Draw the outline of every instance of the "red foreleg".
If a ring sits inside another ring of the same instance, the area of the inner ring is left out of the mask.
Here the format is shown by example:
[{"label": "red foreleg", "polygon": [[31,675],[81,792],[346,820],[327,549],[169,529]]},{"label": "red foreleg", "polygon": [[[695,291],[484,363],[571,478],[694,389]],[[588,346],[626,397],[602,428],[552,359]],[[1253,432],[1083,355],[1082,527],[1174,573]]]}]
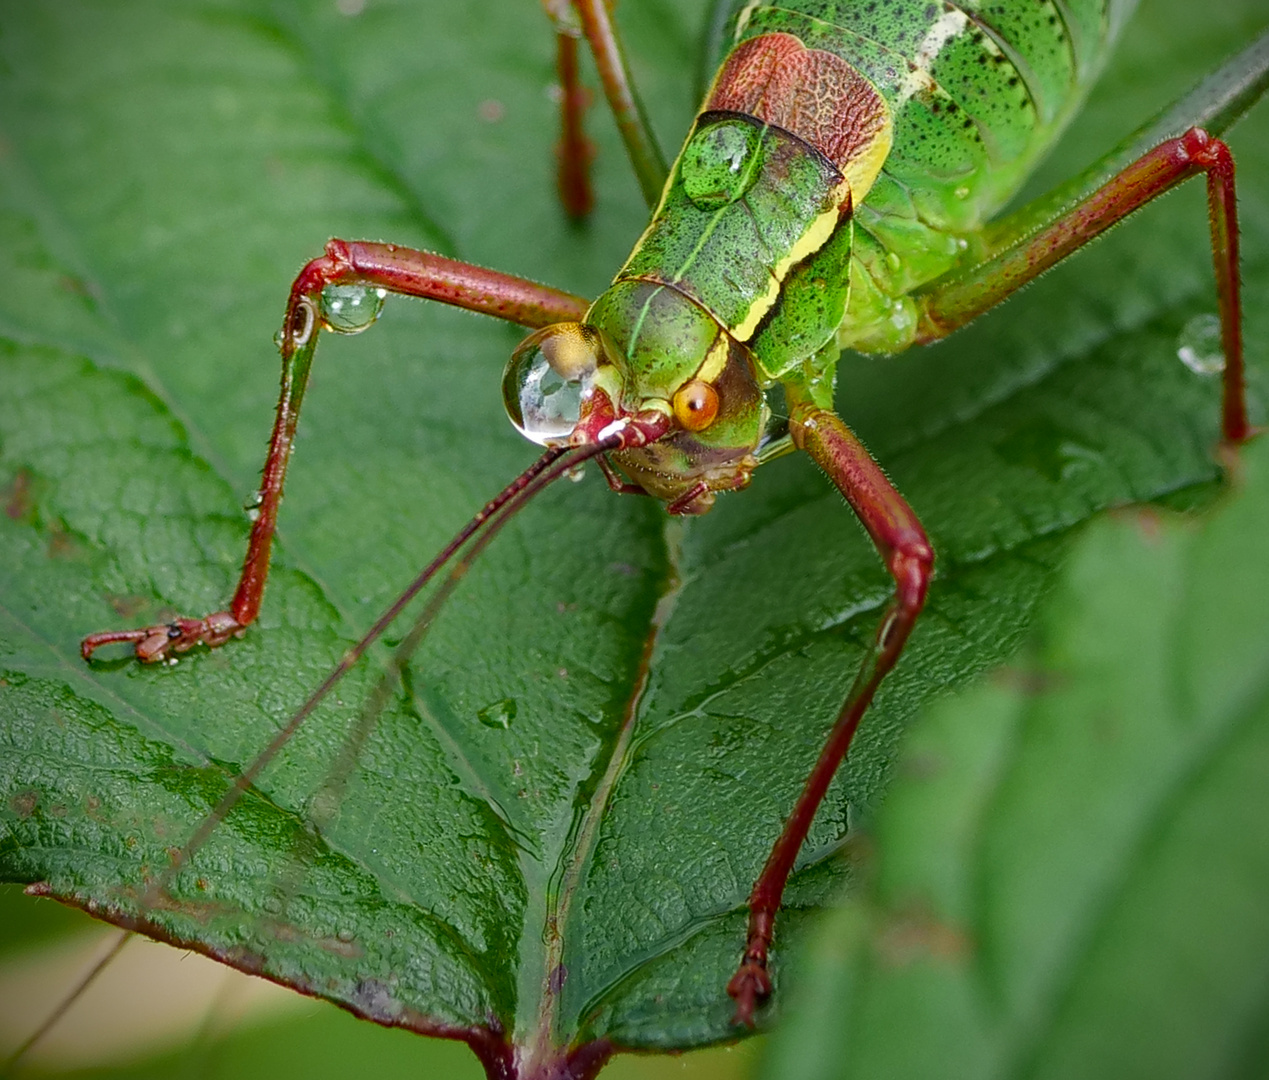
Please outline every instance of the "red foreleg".
[{"label": "red foreleg", "polygon": [[858,725],[884,676],[892,669],[923,606],[933,564],[933,551],[916,516],[852,432],[833,412],[810,405],[793,407],[790,429],[794,439],[827,473],[846,498],[872,538],[896,584],[895,596],[882,618],[850,692],[794,808],[750,894],[747,946],[740,966],[726,989],[736,1002],[736,1023],[751,1025],[754,1009],[771,991],[767,960],[775,918],[790,872],[831,781],[847,753]]},{"label": "red foreleg", "polygon": [[131,643],[139,660],[153,663],[201,644],[215,647],[238,635],[259,615],[285,477],[317,339],[325,323],[322,314],[322,293],[330,285],[359,285],[438,301],[534,328],[582,318],[589,304],[584,299],[523,279],[431,254],[388,244],[330,240],[324,255],[305,266],[292,286],[281,337],[282,369],[281,391],[247,551],[238,585],[227,611],[216,612],[200,619],[179,618],[169,623],[132,630],[104,632],[88,636],[81,642],[81,654],[88,660],[99,647],[114,643]]}]

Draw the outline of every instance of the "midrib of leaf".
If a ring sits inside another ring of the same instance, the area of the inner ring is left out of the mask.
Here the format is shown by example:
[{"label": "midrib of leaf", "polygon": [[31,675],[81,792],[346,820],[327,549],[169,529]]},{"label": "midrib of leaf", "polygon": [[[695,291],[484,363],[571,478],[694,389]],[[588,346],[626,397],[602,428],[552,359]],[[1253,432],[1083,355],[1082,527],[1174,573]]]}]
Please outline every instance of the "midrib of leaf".
[{"label": "midrib of leaf", "polygon": [[[680,572],[680,547],[675,537],[680,533],[683,523],[666,518],[661,530],[666,565],[656,605],[646,628],[640,662],[613,746],[594,789],[556,862],[559,885],[545,889],[545,922],[540,933],[532,917],[537,905],[531,902],[522,939],[520,993],[517,1008],[516,1037],[525,1048],[524,1056],[530,1064],[553,1060],[558,1049],[573,1039],[578,1017],[561,1017],[558,1010],[563,999],[560,989],[567,974],[562,962],[569,939],[572,904],[594,852],[607,804],[637,742],[634,737],[660,636],[685,585]],[[526,959],[537,956],[541,958],[536,965]],[[536,1075],[527,1065],[526,1074]]]},{"label": "midrib of leaf", "polygon": [[[1000,548],[993,550],[986,555],[984,555],[980,561],[985,562],[989,558],[1000,553],[998,552],[1011,549]],[[836,625],[842,626],[846,625],[855,618],[862,618],[863,614],[852,615],[851,620],[843,620]],[[983,408],[974,413],[974,417],[980,415],[992,402],[985,402]],[[828,499],[836,498],[835,493],[827,492],[819,498]],[[607,767],[610,771],[617,759],[616,752],[609,762]],[[1058,527],[1058,531],[1068,530],[1075,527],[1075,525],[1062,525]],[[225,471],[217,466],[217,475],[224,479]],[[329,600],[329,590],[323,586],[323,592],[328,598],[328,602],[334,602]],[[1058,364],[1048,370],[1050,371],[1045,373],[1050,373],[1062,365]],[[920,440],[913,440],[913,446],[919,445]],[[968,422],[974,418],[972,417],[967,417],[962,422]],[[619,776],[619,774],[614,774],[614,784]],[[579,870],[581,869],[582,863],[575,863]],[[317,581],[312,574],[309,574],[310,579]],[[176,410],[172,410],[172,415],[178,415]],[[966,560],[965,565],[970,565],[971,560]],[[215,459],[209,457],[215,467]],[[1003,400],[1007,400],[1008,396],[1012,396],[1012,392],[1008,395]],[[1162,310],[1163,305],[1159,305],[1159,310]],[[544,968],[549,975],[549,968]],[[955,580],[945,577],[944,580]],[[201,438],[201,433],[196,432],[197,433]],[[1024,546],[1021,543],[1018,547]],[[1090,513],[1093,511],[1090,507]],[[190,430],[187,426],[186,430]],[[1011,550],[1018,550],[1015,548]],[[869,610],[875,610],[875,608]]]},{"label": "midrib of leaf", "polygon": [[[701,714],[711,700],[724,695],[738,685],[757,677],[771,664],[828,637],[838,636],[843,629],[862,621],[861,636],[870,633],[873,627],[870,620],[889,602],[890,590],[884,590],[882,598],[869,607],[783,644],[779,650],[766,654],[756,667],[712,687],[707,696],[696,701],[691,708],[680,710],[657,727],[655,732],[641,734],[659,736],[683,720]],[[1023,558],[1029,548],[1056,540],[1073,540],[1100,510],[1092,507],[1085,518],[1072,522],[1059,523],[1013,545],[1002,546],[985,555],[960,560],[941,573],[937,581],[944,586],[952,584],[972,571],[996,561]],[[651,963],[708,928],[709,922],[738,909],[731,908],[672,932],[641,954],[637,961],[617,974],[605,987],[596,992],[580,1011],[581,1016],[588,1017],[599,1012],[608,996]],[[792,884],[801,876],[814,871],[839,855],[843,840],[802,855],[790,880]],[[923,621],[939,617],[940,612],[936,601],[923,613]],[[960,685],[979,674],[978,669],[962,671],[955,685]],[[1171,490],[1155,493],[1159,497],[1189,488],[1193,484],[1181,483]],[[621,765],[623,770],[631,748],[621,750]],[[1001,769],[1008,769],[1009,761],[1002,761]]]}]

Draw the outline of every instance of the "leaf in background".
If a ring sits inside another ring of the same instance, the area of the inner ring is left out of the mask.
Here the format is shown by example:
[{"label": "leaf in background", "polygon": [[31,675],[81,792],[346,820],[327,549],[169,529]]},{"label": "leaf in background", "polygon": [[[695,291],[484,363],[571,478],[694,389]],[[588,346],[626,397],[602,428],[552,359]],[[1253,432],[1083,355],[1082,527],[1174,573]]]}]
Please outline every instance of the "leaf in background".
[{"label": "leaf in background", "polygon": [[[0,478],[9,512],[0,519],[1,873],[118,918],[336,659],[448,535],[533,456],[502,417],[497,378],[517,332],[460,312],[401,301],[364,337],[323,343],[305,410],[263,614],[244,640],[161,669],[78,660],[83,633],[220,607],[233,588],[248,525],[237,509],[255,486],[278,376],[271,339],[292,274],[331,234],[417,244],[594,295],[641,230],[644,214],[607,120],[595,113],[601,206],[590,228],[568,227],[552,200],[551,36],[533,3],[407,5],[232,1],[69,3],[1,7],[0,241],[11,260],[0,302]],[[498,1030],[548,1056],[595,1039],[643,1049],[688,1047],[734,1036],[724,986],[743,937],[745,897],[843,696],[891,585],[838,496],[805,460],[782,459],[702,521],[670,523],[650,500],[616,499],[596,480],[547,493],[504,532],[455,595],[347,779],[338,816],[311,838],[309,801],[325,780],[375,673],[355,675],[297,737],[173,886],[174,903],[150,915],[155,931],[393,1024],[457,1034]],[[775,965],[800,932],[800,914],[835,894],[848,870],[838,854],[848,821],[866,815],[887,780],[899,732],[926,700],[1011,654],[1075,529],[1101,508],[1210,487],[1219,389],[1176,361],[1176,340],[1189,318],[1214,308],[1201,186],[1189,185],[955,339],[913,357],[846,361],[840,404],[926,522],[941,558],[929,608],[821,813],[791,891]],[[1259,0],[1199,12],[1180,0],[1146,5],[1092,102],[1045,169],[1050,182],[1083,166],[1261,29]],[[649,1],[620,6],[631,54],[667,146],[691,118],[690,58],[702,7]],[[1236,132],[1247,296],[1269,289],[1269,142],[1263,108]],[[1248,305],[1251,361],[1263,366],[1268,335],[1264,305]]]},{"label": "leaf in background", "polygon": [[821,925],[806,948],[806,969],[786,1026],[771,1045],[764,1077],[808,1080],[1033,1077],[1183,1078],[1263,1076],[1269,1064],[1269,641],[1269,443],[1248,447],[1240,489],[1204,520],[1186,520],[1145,509],[1099,523],[1079,542],[1017,666],[932,709],[910,731],[887,802],[875,819],[875,879]]}]

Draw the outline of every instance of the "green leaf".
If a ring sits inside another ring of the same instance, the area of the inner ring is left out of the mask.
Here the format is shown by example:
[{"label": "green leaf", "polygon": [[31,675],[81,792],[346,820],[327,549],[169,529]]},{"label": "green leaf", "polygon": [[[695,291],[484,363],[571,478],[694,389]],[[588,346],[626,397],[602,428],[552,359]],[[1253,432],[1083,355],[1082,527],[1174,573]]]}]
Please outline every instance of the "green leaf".
[{"label": "green leaf", "polygon": [[[84,633],[219,609],[234,587],[277,383],[273,335],[292,275],[332,235],[424,246],[594,296],[620,264],[646,218],[608,119],[593,112],[600,207],[588,228],[569,227],[554,203],[551,35],[534,3],[403,5],[224,1],[66,3],[0,7],[0,243],[10,260],[0,304],[0,481],[8,513],[0,518],[0,872],[126,923],[142,890],[347,647],[450,534],[533,456],[502,416],[497,382],[515,330],[435,305],[395,302],[366,336],[323,343],[305,408],[263,615],[243,640],[164,669],[78,659]],[[613,497],[596,478],[548,492],[508,527],[459,588],[341,786],[340,812],[313,836],[311,798],[326,782],[376,673],[356,673],[300,733],[173,884],[171,905],[146,913],[148,929],[392,1024],[479,1039],[498,1031],[547,1060],[600,1038],[619,1048],[678,1049],[734,1037],[724,986],[743,939],[745,896],[843,697],[892,587],[875,554],[830,486],[805,460],[785,458],[699,522],[670,522],[652,501]],[[929,608],[821,812],[788,896],[774,971],[805,920],[850,874],[839,854],[848,822],[866,818],[888,780],[899,735],[924,702],[1012,654],[1078,527],[1103,508],[1160,497],[1199,499],[1214,484],[1218,386],[1178,363],[1175,342],[1189,318],[1215,308],[1201,184],[1158,204],[963,334],[916,357],[844,361],[839,404],[925,520],[940,556]],[[1082,167],[1260,29],[1259,0],[1202,11],[1164,1],[1145,6],[1093,101],[1043,171],[1048,184]],[[666,146],[675,146],[694,108],[691,71],[703,4],[645,0],[619,5],[634,67]],[[1236,133],[1247,296],[1269,289],[1269,114],[1261,107]],[[1263,388],[1269,313],[1249,302],[1246,327],[1254,384]]]},{"label": "green leaf", "polygon": [[1077,545],[1017,664],[932,709],[910,730],[886,804],[875,819],[875,877],[815,933],[789,1022],[773,1042],[763,1075],[772,1078],[1068,1077],[1167,1078],[1264,1076],[1269,1057],[1269,689],[1269,443],[1248,448],[1237,494],[1202,523],[1144,510],[1098,523]]}]

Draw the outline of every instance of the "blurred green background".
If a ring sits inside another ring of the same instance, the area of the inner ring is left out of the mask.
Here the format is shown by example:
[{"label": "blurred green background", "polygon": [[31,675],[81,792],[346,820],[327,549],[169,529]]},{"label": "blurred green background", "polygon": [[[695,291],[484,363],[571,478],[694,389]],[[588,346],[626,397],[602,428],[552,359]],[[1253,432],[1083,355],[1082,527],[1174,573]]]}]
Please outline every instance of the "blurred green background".
[{"label": "blurred green background", "polygon": [[[336,1008],[282,992],[250,990],[251,982],[201,959],[135,940],[116,969],[78,1008],[83,1009],[31,1056],[29,1070],[99,1076],[303,1075],[314,1077],[350,1075],[480,1077],[482,1072],[464,1045],[422,1039],[357,1022]],[[53,903],[25,898],[15,886],[0,890],[0,1033],[8,1046],[25,1035],[116,933]],[[1201,69],[1226,50],[1233,26],[1253,24],[1257,4],[1230,5],[1218,14],[1226,21],[1205,40],[1198,32],[1221,21],[1214,12],[1209,20],[1189,3],[1145,0],[1115,94],[1100,93],[1091,105],[1101,131],[1124,131],[1156,104],[1150,67],[1177,45],[1160,45],[1170,31],[1193,43],[1191,62]],[[635,235],[639,211],[618,156],[609,142],[600,160],[601,180],[616,190],[617,213],[601,217],[592,233],[550,232],[551,258],[565,267],[564,287],[589,288],[594,249],[611,245],[613,234]],[[738,1046],[657,1058],[618,1057],[603,1075],[607,1078],[660,1077],[726,1078],[748,1075],[762,1052],[762,1038]],[[503,242],[518,263],[507,268],[527,272],[547,257],[529,250],[537,234],[533,216],[551,213],[547,148],[537,133],[519,134],[538,195],[535,212],[515,217]],[[1266,125],[1261,117],[1240,132],[1240,161],[1246,173],[1245,210],[1257,236],[1265,235],[1264,182],[1256,170],[1266,164]],[[473,245],[462,229],[508,209],[486,205],[481,194],[439,187],[436,202],[450,205],[456,246],[467,252]],[[1265,246],[1250,247],[1245,267],[1256,287],[1248,293],[1249,320],[1264,342]],[[655,82],[668,63],[653,71],[651,94],[658,118],[680,118],[686,111],[679,87]],[[254,476],[260,440],[254,412],[233,421],[253,432],[233,467],[241,478]],[[906,1030],[901,1012],[873,1036],[919,1042],[921,1030]],[[635,58],[656,47],[650,32],[657,20],[645,14],[636,23]],[[877,430],[885,430],[887,404],[878,393],[861,410]],[[1061,152],[1045,165],[1037,188],[1068,175],[1070,168]],[[1209,1074],[1254,1077],[1265,1058],[1251,1052],[1239,1059],[1243,1074],[1214,1067]],[[675,29],[695,32],[702,8],[699,3],[675,14]],[[475,127],[468,116],[448,113],[436,119],[456,130]],[[785,1076],[796,1075],[798,1045],[784,1050]],[[545,25],[533,45],[538,65],[550,46]],[[1135,279],[1118,281],[1102,267],[1106,287],[1132,291]],[[16,4],[0,7],[0,33],[17,12]],[[865,385],[892,377],[873,368],[862,378]],[[351,15],[362,9],[343,0],[335,14]],[[478,33],[481,9],[472,7],[472,33]],[[1166,268],[1137,267],[1145,275],[1163,276]],[[674,47],[682,51],[689,33],[675,36]],[[1185,203],[1198,221],[1198,199]],[[1244,867],[1254,879],[1258,864],[1248,861]],[[376,131],[375,136],[391,143],[391,131]],[[931,381],[928,393],[938,395],[945,389]],[[1252,360],[1263,366],[1263,349]]]}]

